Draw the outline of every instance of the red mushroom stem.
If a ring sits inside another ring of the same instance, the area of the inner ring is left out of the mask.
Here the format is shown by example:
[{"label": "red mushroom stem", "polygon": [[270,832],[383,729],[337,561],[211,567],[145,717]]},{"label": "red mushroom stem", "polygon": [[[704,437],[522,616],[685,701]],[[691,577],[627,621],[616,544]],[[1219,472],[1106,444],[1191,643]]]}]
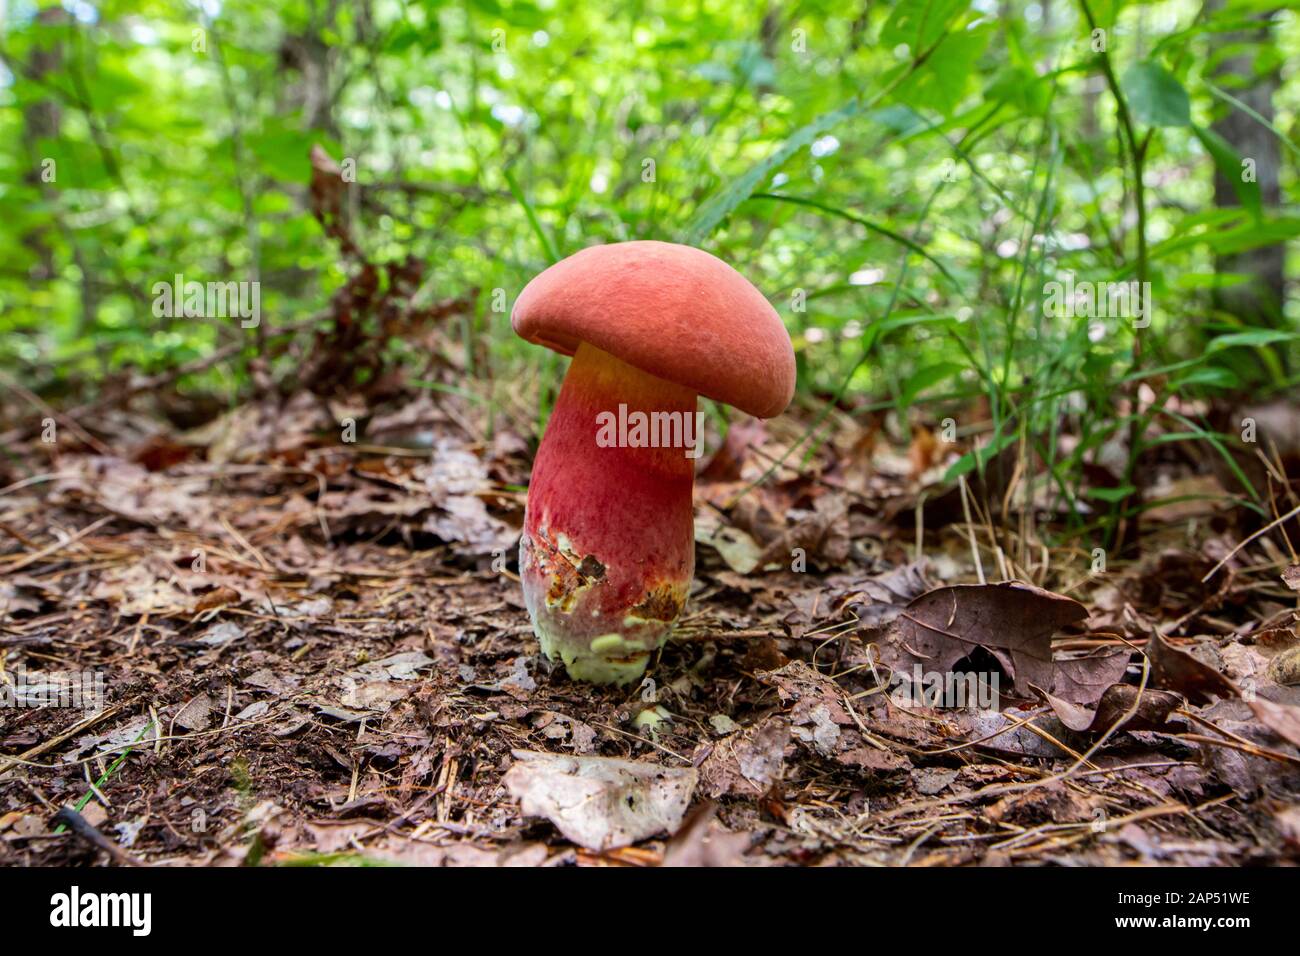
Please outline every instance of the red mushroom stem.
[{"label": "red mushroom stem", "polygon": [[526,604],[545,655],[562,660],[572,678],[604,683],[628,683],[642,676],[652,652],[665,642],[685,603],[694,567],[692,490],[695,464],[685,447],[626,447],[631,441],[602,448],[601,414],[619,417],[623,404],[627,418],[635,421],[634,413],[677,413],[694,429],[697,396],[694,391],[648,374],[586,343],[580,344],[568,371],[534,463],[521,546],[520,567]]}]

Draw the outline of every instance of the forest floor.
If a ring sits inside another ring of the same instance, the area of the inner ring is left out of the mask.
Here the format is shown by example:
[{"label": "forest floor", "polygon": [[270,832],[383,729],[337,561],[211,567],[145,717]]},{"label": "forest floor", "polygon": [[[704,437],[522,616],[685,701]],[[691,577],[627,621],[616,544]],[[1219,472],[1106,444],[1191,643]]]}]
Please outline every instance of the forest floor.
[{"label": "forest floor", "polygon": [[[1100,558],[1089,540],[1061,546],[1064,516],[1027,500],[1042,493],[1023,468],[956,487],[940,484],[942,451],[924,431],[906,448],[892,447],[879,430],[841,419],[819,452],[751,487],[799,434],[797,417],[735,428],[697,480],[698,574],[684,621],[641,685],[622,689],[579,685],[539,655],[514,572],[530,460],[520,434],[499,428],[490,440],[457,402],[425,393],[366,410],[361,438],[339,442],[340,409],[303,394],[249,404],[187,431],[117,407],[59,416],[55,442],[30,429],[0,464],[0,864],[563,864],[1074,864],[1244,865],[1300,861],[1300,673],[1295,558],[1276,531],[1235,549],[1250,532],[1223,503],[1212,469],[1171,458],[1146,470],[1164,504],[1145,514],[1138,548]],[[930,706],[889,676],[917,670],[995,675],[1001,695],[993,707]],[[51,706],[83,674],[89,699]]]}]

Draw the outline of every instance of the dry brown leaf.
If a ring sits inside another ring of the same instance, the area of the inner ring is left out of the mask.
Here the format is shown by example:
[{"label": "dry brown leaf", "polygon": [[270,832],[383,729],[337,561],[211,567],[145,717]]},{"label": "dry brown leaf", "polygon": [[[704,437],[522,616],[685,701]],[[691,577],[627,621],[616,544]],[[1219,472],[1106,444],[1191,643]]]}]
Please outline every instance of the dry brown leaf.
[{"label": "dry brown leaf", "polygon": [[771,717],[754,726],[732,734],[713,744],[708,756],[700,766],[701,789],[707,796],[714,797],[738,795],[753,797],[762,795],[781,779],[784,762],[784,751],[790,740],[790,726],[784,719]]},{"label": "dry brown leaf", "polygon": [[1247,702],[1251,709],[1263,724],[1296,747],[1300,747],[1300,707],[1279,703],[1258,697]]},{"label": "dry brown leaf", "polygon": [[1034,686],[1051,690],[1055,678],[1050,637],[1058,630],[1087,617],[1087,611],[1079,602],[1027,584],[1013,582],[983,585],[956,585],[933,590],[913,600],[891,624],[879,644],[882,662],[894,670],[909,673],[919,664],[923,671],[945,674],[977,648],[984,648],[995,655],[1011,675],[1017,692],[1028,699]]},{"label": "dry brown leaf", "polygon": [[1156,631],[1151,637],[1145,649],[1151,667],[1150,686],[1171,690],[1183,695],[1192,703],[1205,704],[1216,698],[1229,698],[1239,696],[1236,688],[1226,677],[1190,654],[1174,646]]},{"label": "dry brown leaf", "polygon": [[201,612],[228,605],[238,604],[241,599],[239,592],[228,586],[222,585],[213,590],[201,595],[194,606],[194,612]]},{"label": "dry brown leaf", "polygon": [[662,867],[730,867],[747,865],[743,855],[753,841],[753,834],[727,831],[716,819],[717,805],[707,801],[689,816],[681,828],[666,844]]}]

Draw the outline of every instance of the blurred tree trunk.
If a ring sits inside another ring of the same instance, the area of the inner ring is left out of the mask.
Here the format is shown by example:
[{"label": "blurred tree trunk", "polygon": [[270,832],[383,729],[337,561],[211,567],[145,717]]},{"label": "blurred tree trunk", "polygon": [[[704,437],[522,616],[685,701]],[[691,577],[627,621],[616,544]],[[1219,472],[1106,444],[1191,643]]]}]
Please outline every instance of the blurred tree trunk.
[{"label": "blurred tree trunk", "polygon": [[333,112],[334,100],[331,78],[331,65],[332,49],[323,36],[325,29],[335,29],[339,5],[338,0],[330,0],[322,13],[314,3],[310,4],[311,15],[305,29],[299,34],[285,34],[280,47],[280,66],[288,72],[298,72],[302,78],[288,88],[288,108],[302,110],[304,128],[323,132],[337,140],[340,134]]},{"label": "blurred tree trunk", "polygon": [[[1280,243],[1216,257],[1216,272],[1250,275],[1248,282],[1215,291],[1214,305],[1251,325],[1277,327],[1282,323],[1285,247]],[[1273,97],[1279,86],[1279,71],[1274,61],[1262,56],[1274,38],[1265,18],[1259,29],[1219,35],[1216,39],[1217,49],[1224,54],[1214,74],[1216,84],[1239,99],[1271,123],[1274,117]],[[1245,159],[1253,160],[1264,210],[1278,207],[1281,199],[1280,180],[1281,150],[1276,135],[1241,110],[1224,103],[1221,114],[1211,127]],[[1222,209],[1240,206],[1234,180],[1216,168],[1214,184],[1215,204]],[[1213,13],[1224,5],[1224,0],[1210,0],[1209,9]],[[1279,357],[1285,359],[1285,350],[1279,350]]]},{"label": "blurred tree trunk", "polygon": [[[68,175],[71,171],[52,166],[53,179],[45,178],[45,163],[54,159],[40,154],[43,144],[57,141],[61,135],[62,109],[56,97],[51,94],[31,103],[23,110],[24,140],[29,146],[30,165],[23,181],[39,190],[51,208],[56,208],[59,177]],[[95,282],[95,270],[90,267],[75,234],[67,228],[59,212],[52,218],[57,229],[65,235],[68,247],[81,277],[79,335],[89,335],[95,324],[99,297]],[[61,39],[53,39],[48,46],[38,46],[33,49],[26,72],[28,77],[38,83],[47,83],[66,74],[68,54]],[[58,278],[59,268],[50,239],[50,228],[46,225],[39,225],[25,233],[23,240],[40,261],[32,277],[40,282],[53,282]],[[79,28],[69,13],[58,5],[42,9],[37,16],[40,23],[52,31],[59,27]],[[101,367],[107,371],[107,357],[101,352]]]},{"label": "blurred tree trunk", "polygon": [[[58,140],[61,117],[60,106],[51,94],[31,102],[23,110],[24,140],[29,145],[32,162],[24,176],[25,182],[43,193],[48,201],[52,190],[43,177],[42,161],[46,158],[39,154],[41,143]],[[36,46],[32,50],[28,67],[28,77],[38,83],[47,82],[50,76],[61,75],[63,67],[63,43],[55,41],[46,46]],[[24,244],[33,251],[40,263],[32,277],[39,281],[51,281],[55,277],[56,269],[53,254],[47,239],[48,226],[42,224],[26,232],[23,238]],[[51,28],[71,20],[71,16],[59,6],[43,9],[36,17],[42,26]]]}]

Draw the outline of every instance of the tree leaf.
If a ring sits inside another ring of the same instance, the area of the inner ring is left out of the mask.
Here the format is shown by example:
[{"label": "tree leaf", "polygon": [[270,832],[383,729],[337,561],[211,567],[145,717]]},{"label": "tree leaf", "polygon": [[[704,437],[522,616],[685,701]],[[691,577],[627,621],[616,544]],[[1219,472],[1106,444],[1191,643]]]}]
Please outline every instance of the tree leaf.
[{"label": "tree leaf", "polygon": [[881,43],[890,47],[906,43],[914,54],[930,47],[943,33],[951,16],[967,4],[963,0],[905,0],[896,4],[880,35]]},{"label": "tree leaf", "polygon": [[1245,181],[1242,176],[1242,159],[1235,149],[1225,140],[1212,130],[1193,124],[1192,128],[1194,133],[1212,157],[1218,169],[1227,180],[1232,183],[1236,195],[1242,206],[1248,210],[1256,221],[1260,220],[1262,213],[1261,193],[1258,181]]},{"label": "tree leaf", "polygon": [[978,465],[983,466],[1006,448],[1018,440],[1018,436],[1014,429],[1006,432],[999,437],[965,454],[950,466],[943,478],[944,483],[954,481],[959,477],[972,471]]},{"label": "tree leaf", "polygon": [[1161,65],[1153,61],[1145,60],[1134,63],[1124,74],[1121,84],[1125,96],[1133,113],[1138,120],[1148,125],[1170,127],[1183,127],[1191,125],[1190,102],[1187,92],[1179,81]]},{"label": "tree leaf", "polygon": [[1115,503],[1122,502],[1135,492],[1136,488],[1130,484],[1120,487],[1111,488],[1101,487],[1088,488],[1085,493],[1086,497],[1109,503]]},{"label": "tree leaf", "polygon": [[975,29],[951,33],[943,38],[930,57],[910,76],[900,84],[895,94],[896,98],[914,107],[933,109],[947,115],[957,107],[966,91],[968,80],[990,37],[990,31],[986,29]]},{"label": "tree leaf", "polygon": [[656,833],[674,833],[682,821],[699,777],[694,767],[672,768],[645,761],[631,761],[604,757],[570,756],[515,750],[513,754],[516,759],[502,781],[511,794],[520,801],[523,814],[548,818],[566,838],[590,849],[603,850],[629,845]]},{"label": "tree leaf", "polygon": [[920,393],[931,387],[962,372],[965,366],[955,362],[938,362],[920,368],[909,377],[903,386],[901,400],[904,405],[910,405]]},{"label": "tree leaf", "polygon": [[1210,366],[1196,369],[1188,374],[1179,378],[1174,382],[1174,386],[1180,389],[1190,386],[1205,386],[1214,388],[1227,389],[1240,388],[1242,384],[1241,380],[1231,369],[1221,366]]},{"label": "tree leaf", "polygon": [[713,231],[721,221],[750,196],[756,187],[797,152],[843,120],[859,113],[863,106],[856,99],[838,109],[820,116],[791,134],[780,147],[727,184],[701,205],[695,216],[686,228],[684,242],[696,246]]},{"label": "tree leaf", "polygon": [[1235,347],[1263,347],[1277,342],[1294,340],[1300,338],[1300,334],[1276,329],[1254,328],[1219,336],[1210,341],[1207,351],[1212,353]]},{"label": "tree leaf", "polygon": [[878,645],[881,661],[895,671],[910,672],[918,663],[923,670],[946,674],[978,646],[990,650],[1012,677],[1017,692],[1029,698],[1033,685],[1054,691],[1055,675],[1051,639],[1054,632],[1089,616],[1086,608],[1074,599],[1015,581],[995,584],[954,585],[929,591],[910,602],[906,610],[895,619]]}]

